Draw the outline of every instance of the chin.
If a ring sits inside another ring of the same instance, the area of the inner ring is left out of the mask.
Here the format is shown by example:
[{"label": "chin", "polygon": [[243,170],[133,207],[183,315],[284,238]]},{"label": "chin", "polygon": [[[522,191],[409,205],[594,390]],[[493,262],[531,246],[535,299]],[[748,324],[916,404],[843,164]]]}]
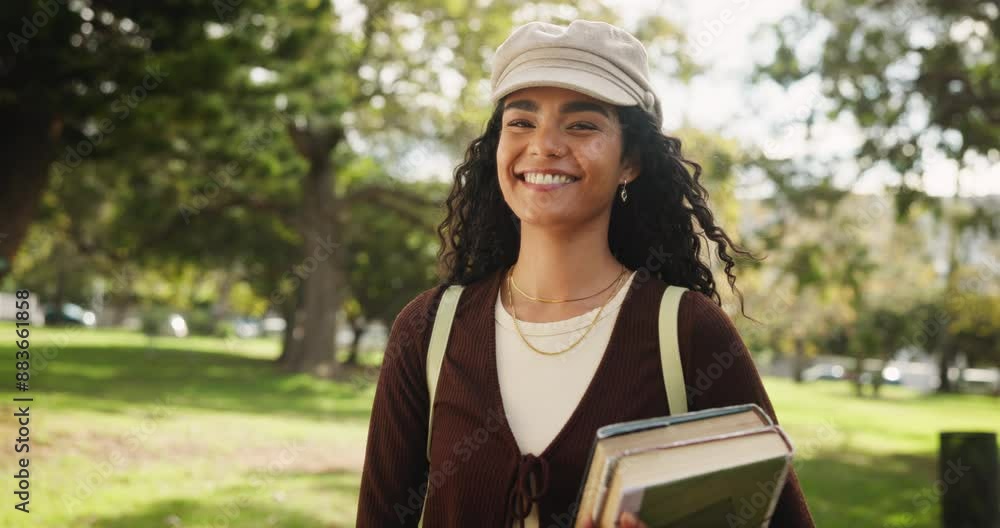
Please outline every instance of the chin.
[{"label": "chin", "polygon": [[581,220],[577,215],[552,212],[546,212],[539,214],[533,214],[517,215],[521,222],[522,228],[526,225],[539,228],[562,228],[571,227],[579,224]]}]

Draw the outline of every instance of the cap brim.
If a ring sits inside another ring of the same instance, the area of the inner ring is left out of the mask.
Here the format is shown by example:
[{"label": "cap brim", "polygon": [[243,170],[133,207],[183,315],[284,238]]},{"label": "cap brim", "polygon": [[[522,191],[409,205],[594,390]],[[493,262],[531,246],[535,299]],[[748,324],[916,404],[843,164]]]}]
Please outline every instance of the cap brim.
[{"label": "cap brim", "polygon": [[524,88],[548,86],[558,87],[574,90],[611,104],[623,106],[631,106],[640,104],[632,95],[615,83],[598,74],[579,69],[559,66],[545,65],[546,66],[523,67],[507,75],[493,93],[491,98],[495,102],[513,92]]}]

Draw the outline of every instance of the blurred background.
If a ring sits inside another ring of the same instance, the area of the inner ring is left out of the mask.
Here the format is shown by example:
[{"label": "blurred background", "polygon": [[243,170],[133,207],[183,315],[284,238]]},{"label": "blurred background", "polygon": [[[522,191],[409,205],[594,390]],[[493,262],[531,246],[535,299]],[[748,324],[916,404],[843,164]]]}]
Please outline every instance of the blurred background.
[{"label": "blurred background", "polygon": [[[796,469],[818,526],[940,527],[942,499],[950,485],[939,478],[939,432],[1000,430],[1000,42],[1000,8],[995,1],[702,1],[533,3],[449,0],[442,2],[195,0],[152,2],[77,0],[8,1],[0,9],[0,113],[4,123],[0,188],[0,375],[5,395],[32,395],[30,515],[13,510],[10,491],[0,514],[1,526],[80,527],[267,527],[353,526],[369,413],[387,331],[403,305],[435,282],[436,233],[453,170],[489,115],[488,82],[492,53],[515,26],[533,20],[563,23],[582,17],[621,25],[644,41],[665,115],[664,132],[682,139],[686,156],[700,163],[712,207],[727,232],[766,261],[740,263],[737,273],[749,321],[716,267],[722,298],[762,373],[780,420],[797,445]],[[27,392],[15,389],[15,291],[30,290],[31,362]],[[15,472],[13,400],[0,401],[3,471]]]}]

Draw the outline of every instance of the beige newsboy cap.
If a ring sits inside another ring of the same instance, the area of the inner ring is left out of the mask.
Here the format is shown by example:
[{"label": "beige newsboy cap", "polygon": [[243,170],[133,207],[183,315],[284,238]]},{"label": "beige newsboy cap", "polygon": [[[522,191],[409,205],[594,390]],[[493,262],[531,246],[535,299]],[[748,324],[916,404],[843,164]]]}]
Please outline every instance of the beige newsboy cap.
[{"label": "beige newsboy cap", "polygon": [[517,27],[499,47],[494,57],[491,78],[491,99],[494,105],[507,94],[526,87],[553,86],[571,89],[615,105],[626,106],[636,105],[655,117],[657,126],[662,124],[662,109],[649,81],[647,55],[642,43],[625,30],[604,22],[583,20],[574,20],[567,26],[541,22],[533,22]]}]

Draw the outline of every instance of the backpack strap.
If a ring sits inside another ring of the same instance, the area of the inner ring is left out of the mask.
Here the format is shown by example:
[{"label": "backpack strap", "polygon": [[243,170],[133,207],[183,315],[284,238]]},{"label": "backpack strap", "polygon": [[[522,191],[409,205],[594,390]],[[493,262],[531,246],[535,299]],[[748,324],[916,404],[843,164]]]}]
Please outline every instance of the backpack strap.
[{"label": "backpack strap", "polygon": [[687,406],[686,392],[679,349],[677,326],[679,307],[682,295],[688,289],[677,286],[668,285],[662,296],[659,313],[659,334],[661,362],[661,366],[670,414],[675,415],[687,413]]},{"label": "backpack strap", "polygon": [[[460,285],[451,285],[445,291],[439,303],[430,339],[426,362],[426,375],[429,399],[429,407],[428,428],[426,444],[426,457],[430,462],[430,444],[433,419],[434,403],[439,376],[459,298],[464,287]],[[423,518],[428,493],[425,493],[418,526],[423,527]]]},{"label": "backpack strap", "polygon": [[428,461],[430,460],[430,450],[431,428],[433,420],[434,403],[439,376],[459,298],[463,289],[463,285],[452,285],[447,288],[440,300],[429,344],[426,363],[426,372],[429,401],[428,431],[426,453]]}]

